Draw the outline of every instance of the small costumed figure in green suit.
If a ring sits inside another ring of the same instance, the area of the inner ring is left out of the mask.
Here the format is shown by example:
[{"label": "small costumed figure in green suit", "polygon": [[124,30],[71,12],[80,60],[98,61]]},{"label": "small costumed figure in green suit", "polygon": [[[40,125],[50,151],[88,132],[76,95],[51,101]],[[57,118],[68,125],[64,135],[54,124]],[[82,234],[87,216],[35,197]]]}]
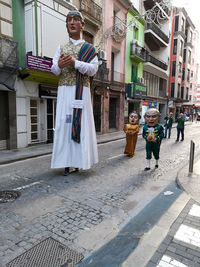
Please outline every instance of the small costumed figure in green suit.
[{"label": "small costumed figure in green suit", "polygon": [[149,108],[146,112],[144,116],[145,120],[145,124],[143,128],[143,137],[146,141],[146,167],[144,170],[146,171],[150,170],[150,161],[152,157],[152,152],[154,156],[154,157],[156,161],[155,168],[158,168],[158,164],[159,156],[161,141],[163,139],[164,135],[164,131],[163,126],[158,123],[160,118],[160,113],[157,109],[153,108]]}]

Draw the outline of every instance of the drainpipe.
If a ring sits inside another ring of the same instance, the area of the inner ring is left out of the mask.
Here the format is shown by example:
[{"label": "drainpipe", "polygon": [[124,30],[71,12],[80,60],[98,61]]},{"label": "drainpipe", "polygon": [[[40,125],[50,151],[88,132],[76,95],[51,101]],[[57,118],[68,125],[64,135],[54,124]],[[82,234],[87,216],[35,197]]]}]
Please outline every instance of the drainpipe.
[{"label": "drainpipe", "polygon": [[37,0],[34,0],[34,4],[35,16],[35,37],[36,51],[36,56],[38,56],[38,23],[37,8]]}]

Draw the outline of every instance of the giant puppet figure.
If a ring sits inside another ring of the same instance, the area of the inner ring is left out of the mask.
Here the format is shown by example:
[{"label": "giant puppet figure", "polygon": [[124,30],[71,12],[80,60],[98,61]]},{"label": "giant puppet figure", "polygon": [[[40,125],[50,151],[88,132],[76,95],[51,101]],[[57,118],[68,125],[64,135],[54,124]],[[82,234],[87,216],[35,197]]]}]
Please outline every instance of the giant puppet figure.
[{"label": "giant puppet figure", "polygon": [[130,157],[133,157],[134,155],[136,145],[139,131],[140,130],[139,123],[140,115],[135,111],[131,111],[129,115],[129,123],[125,125],[124,130],[124,131],[126,134],[126,144],[125,148],[124,153],[125,154]]},{"label": "giant puppet figure", "polygon": [[53,73],[60,76],[58,90],[56,116],[56,123],[54,139],[53,150],[51,165],[52,168],[65,168],[64,175],[69,175],[71,166],[77,170],[80,168],[85,170],[90,168],[94,164],[98,162],[98,156],[96,136],[90,93],[90,76],[92,76],[98,71],[98,60],[94,46],[81,39],[81,32],[84,26],[84,21],[81,13],[75,10],[69,12],[66,18],[66,25],[69,35],[69,42],[63,45],[59,45],[53,59],[53,64],[51,69]]},{"label": "giant puppet figure", "polygon": [[158,168],[158,164],[159,156],[161,141],[164,137],[163,126],[158,123],[160,118],[160,113],[157,109],[153,108],[149,108],[146,112],[144,116],[145,120],[145,124],[143,128],[143,137],[146,141],[146,166],[145,171],[151,170],[150,169],[150,161],[152,157],[152,152],[156,161],[155,168]]}]

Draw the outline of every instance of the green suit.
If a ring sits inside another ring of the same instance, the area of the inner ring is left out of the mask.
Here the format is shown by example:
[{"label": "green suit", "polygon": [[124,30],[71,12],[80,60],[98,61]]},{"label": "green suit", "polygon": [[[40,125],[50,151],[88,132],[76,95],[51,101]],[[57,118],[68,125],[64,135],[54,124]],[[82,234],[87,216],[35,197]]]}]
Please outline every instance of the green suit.
[{"label": "green suit", "polygon": [[[143,137],[146,141],[146,159],[151,159],[152,157],[152,152],[153,154],[155,159],[158,160],[159,158],[160,147],[161,141],[162,140],[164,136],[163,127],[162,125],[158,124],[154,127],[149,127],[146,123],[143,128]],[[155,144],[154,142],[149,142],[147,139],[148,135],[151,130],[153,130],[154,135],[155,135],[156,140]]]}]

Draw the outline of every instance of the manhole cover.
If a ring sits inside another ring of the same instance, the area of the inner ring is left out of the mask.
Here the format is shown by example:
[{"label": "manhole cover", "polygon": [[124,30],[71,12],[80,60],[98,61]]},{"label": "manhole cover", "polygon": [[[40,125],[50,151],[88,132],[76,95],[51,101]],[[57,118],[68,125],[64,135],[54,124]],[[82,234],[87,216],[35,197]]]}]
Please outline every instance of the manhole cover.
[{"label": "manhole cover", "polygon": [[18,267],[16,266],[25,267],[59,267],[63,266],[64,267],[72,267],[83,259],[83,255],[72,250],[66,246],[65,246],[61,243],[50,237],[44,240],[35,246],[25,252],[13,260],[9,263],[6,264],[6,267]]},{"label": "manhole cover", "polygon": [[9,202],[14,200],[20,196],[20,192],[12,190],[6,190],[4,191],[0,191],[0,203],[4,203]]}]

